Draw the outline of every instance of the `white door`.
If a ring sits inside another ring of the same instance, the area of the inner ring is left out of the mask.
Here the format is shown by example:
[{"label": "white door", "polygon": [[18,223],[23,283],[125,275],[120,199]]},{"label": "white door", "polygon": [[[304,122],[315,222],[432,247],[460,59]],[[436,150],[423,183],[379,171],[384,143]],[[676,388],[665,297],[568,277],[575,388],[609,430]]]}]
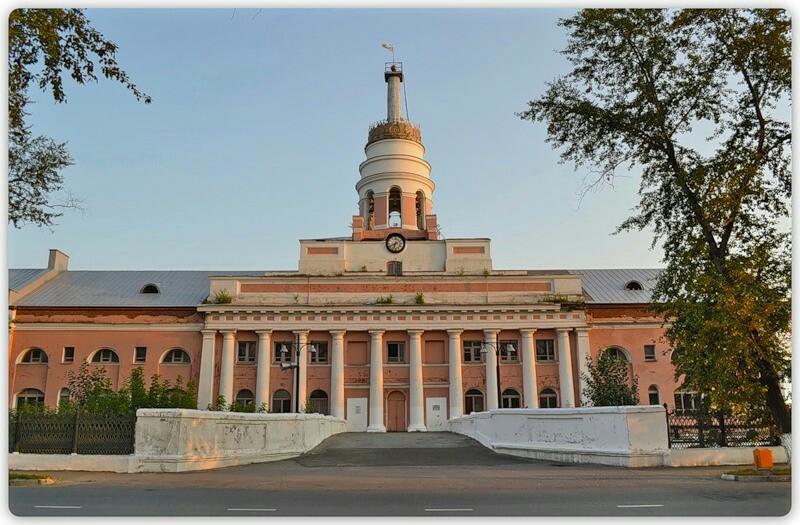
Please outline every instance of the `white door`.
[{"label": "white door", "polygon": [[446,422],[447,399],[444,397],[428,397],[426,399],[427,431],[446,431],[445,421]]},{"label": "white door", "polygon": [[347,398],[346,425],[346,431],[351,432],[365,432],[367,428],[367,398]]}]

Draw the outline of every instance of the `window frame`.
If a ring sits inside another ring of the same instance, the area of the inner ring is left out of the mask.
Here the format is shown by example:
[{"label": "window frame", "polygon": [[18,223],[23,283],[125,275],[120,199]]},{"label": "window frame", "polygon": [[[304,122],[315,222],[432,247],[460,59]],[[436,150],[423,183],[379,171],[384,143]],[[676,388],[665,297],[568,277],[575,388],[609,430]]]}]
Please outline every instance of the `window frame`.
[{"label": "window frame", "polygon": [[[674,413],[677,415],[693,415],[698,412],[700,403],[700,396],[698,392],[694,391],[674,391]],[[686,408],[687,403],[686,402],[687,399],[691,401],[691,408]]]},{"label": "window frame", "polygon": [[329,363],[329,350],[327,341],[312,341],[309,343],[316,348],[316,353],[309,352],[310,364],[325,364]]},{"label": "window frame", "polygon": [[[147,347],[137,346],[134,350],[134,364],[142,364],[146,363]],[[143,349],[143,354],[140,360],[139,351]]]},{"label": "window frame", "polygon": [[[483,341],[477,340],[462,340],[462,363],[473,364],[485,362],[485,358],[481,350],[483,346]],[[470,358],[467,360],[468,354]]]},{"label": "window frame", "polygon": [[[543,363],[553,363],[557,362],[557,354],[555,344],[555,339],[536,339],[535,341],[536,361]],[[543,353],[540,353],[540,343],[544,344],[544,358],[541,357]]]},{"label": "window frame", "polygon": [[[503,340],[498,342],[498,346],[500,355],[500,361],[504,363],[520,363],[519,354],[519,340]],[[514,351],[512,352],[508,352],[507,349],[509,345],[513,345]]]},{"label": "window frame", "polygon": [[[26,388],[17,393],[14,397],[15,403],[15,407],[18,408],[26,404],[40,404],[44,405],[45,399],[45,393],[39,389],[33,388]],[[35,400],[31,401],[28,400],[29,396],[32,400],[34,395],[34,394],[25,395],[25,396],[21,398],[26,392],[34,392],[32,391],[39,392],[35,396]],[[20,404],[20,400],[23,400],[22,404]]]},{"label": "window frame", "polygon": [[[184,349],[180,348],[173,348],[164,354],[160,364],[177,365],[182,365],[191,364],[191,356]],[[182,360],[178,361],[174,360],[176,355],[181,355]],[[170,358],[168,361],[168,357]]]},{"label": "window frame", "polygon": [[[660,390],[657,385],[650,385],[648,388],[648,399],[649,405],[661,405],[661,399]],[[656,397],[656,403],[653,402],[653,393]]]},{"label": "window frame", "polygon": [[[256,364],[257,345],[255,341],[237,341],[236,365],[252,365]],[[244,354],[242,353],[244,348]]]},{"label": "window frame", "polygon": [[[104,365],[113,364],[119,364],[120,360],[118,354],[113,349],[109,348],[101,348],[94,353],[91,357],[90,364],[100,364]],[[105,352],[108,352],[110,356],[109,359],[105,359],[103,356]]]},{"label": "window frame", "polygon": [[[255,398],[254,394],[251,390],[247,389],[240,389],[234,397],[234,402],[238,402],[242,407],[246,407],[250,405],[255,403]],[[244,403],[240,402],[240,395],[244,392],[249,393],[249,397],[244,397]]]},{"label": "window frame", "polygon": [[[270,409],[271,413],[291,413],[292,409],[292,403],[291,394],[288,390],[282,389],[274,391],[271,398],[271,404]],[[276,395],[281,392],[285,393],[288,397],[282,397],[277,400],[277,404],[276,401]],[[280,404],[280,410],[277,410],[277,405]]]},{"label": "window frame", "polygon": [[[282,363],[292,363],[292,355],[295,344],[294,341],[274,341],[273,344],[273,363],[279,364]],[[284,354],[280,351],[281,347],[285,345],[289,351],[288,353]]]},{"label": "window frame", "polygon": [[[548,387],[538,392],[537,396],[539,403],[539,408],[549,409],[554,408],[559,408],[559,403],[558,394],[555,389]],[[543,403],[544,399],[553,400],[553,406],[544,406],[550,404],[549,402]]]},{"label": "window frame", "polygon": [[[656,348],[654,344],[644,345],[644,358],[645,362],[653,362],[657,361],[657,353]],[[652,356],[648,355],[648,349],[652,349]]]},{"label": "window frame", "polygon": [[[387,341],[386,364],[406,364],[405,342],[403,341]],[[397,356],[393,359],[391,353],[391,347],[396,344],[397,352]]]},{"label": "window frame", "polygon": [[[501,404],[500,408],[506,408],[510,409],[515,408],[522,408],[522,399],[521,395],[517,389],[513,388],[508,388],[501,392]],[[516,400],[516,406],[505,406],[506,404],[513,405],[512,400]]]},{"label": "window frame", "polygon": [[403,274],[402,265],[402,261],[387,261],[387,276],[402,276]]},{"label": "window frame", "polygon": [[[75,347],[70,347],[64,346],[62,352],[62,363],[74,363]],[[68,350],[70,351],[68,357]]]},{"label": "window frame", "polygon": [[[466,415],[473,412],[481,412],[485,411],[486,406],[485,397],[484,393],[476,388],[470,388],[465,392],[464,397],[464,411]],[[476,398],[480,400],[480,410],[475,410],[475,402]],[[468,411],[467,408],[471,404],[472,410]]]},{"label": "window frame", "polygon": [[[325,391],[320,389],[316,389],[309,394],[309,399],[312,407],[314,411],[313,413],[318,413],[322,415],[330,415],[329,396]],[[318,392],[325,396],[320,396],[314,397]]]},{"label": "window frame", "polygon": [[[44,364],[49,364],[49,357],[46,352],[42,349],[38,347],[31,347],[22,355],[22,359],[20,360],[20,364],[29,364],[33,365]],[[35,359],[34,356],[38,356]]]}]

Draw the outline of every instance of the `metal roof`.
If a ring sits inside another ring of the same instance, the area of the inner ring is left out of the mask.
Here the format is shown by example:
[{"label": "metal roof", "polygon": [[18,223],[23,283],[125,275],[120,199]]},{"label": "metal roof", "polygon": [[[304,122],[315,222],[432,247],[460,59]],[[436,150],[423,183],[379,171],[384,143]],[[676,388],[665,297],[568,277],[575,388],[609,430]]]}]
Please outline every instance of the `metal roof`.
[{"label": "metal roof", "polygon": [[10,290],[18,291],[23,289],[23,288],[48,271],[45,267],[44,269],[9,269],[9,283],[8,285]]},{"label": "metal roof", "polygon": [[[263,271],[224,272],[216,271],[65,271],[14,303],[13,306],[45,307],[192,307],[202,303],[207,298],[209,291],[209,277],[213,275],[263,275]],[[157,294],[143,294],[139,291],[147,284],[155,284],[161,291]]]},{"label": "metal roof", "polygon": [[[569,273],[582,275],[582,285],[588,304],[603,304],[607,303],[628,304],[638,304],[650,302],[657,277],[661,271],[660,269],[586,269],[582,270],[569,270]],[[638,281],[642,286],[643,290],[626,290],[625,285],[631,281]]]}]

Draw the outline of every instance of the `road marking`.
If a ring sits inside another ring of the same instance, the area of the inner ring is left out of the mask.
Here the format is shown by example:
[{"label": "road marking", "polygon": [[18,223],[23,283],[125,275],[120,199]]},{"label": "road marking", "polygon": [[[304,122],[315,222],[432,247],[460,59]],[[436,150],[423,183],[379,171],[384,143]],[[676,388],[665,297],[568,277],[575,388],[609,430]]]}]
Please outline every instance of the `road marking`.
[{"label": "road marking", "polygon": [[274,512],[277,510],[274,508],[229,508],[225,510],[227,511],[231,511],[250,512]]},{"label": "road marking", "polygon": [[63,509],[80,509],[83,507],[81,506],[75,506],[55,505],[36,505],[33,507],[38,508]]},{"label": "road marking", "polygon": [[637,505],[617,505],[618,508],[638,508],[657,507],[663,507],[663,505],[661,504],[641,504]]},{"label": "road marking", "polygon": [[426,508],[425,511],[428,512],[471,512],[474,510],[470,508]]}]

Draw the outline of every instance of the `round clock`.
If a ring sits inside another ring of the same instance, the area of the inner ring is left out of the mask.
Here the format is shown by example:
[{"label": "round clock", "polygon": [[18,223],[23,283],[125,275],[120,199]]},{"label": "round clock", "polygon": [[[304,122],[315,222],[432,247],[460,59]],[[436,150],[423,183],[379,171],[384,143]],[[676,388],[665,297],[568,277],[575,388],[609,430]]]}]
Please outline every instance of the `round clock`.
[{"label": "round clock", "polygon": [[402,235],[397,233],[393,233],[386,237],[386,246],[389,251],[393,253],[398,253],[402,251],[405,247],[406,243],[406,239]]}]

